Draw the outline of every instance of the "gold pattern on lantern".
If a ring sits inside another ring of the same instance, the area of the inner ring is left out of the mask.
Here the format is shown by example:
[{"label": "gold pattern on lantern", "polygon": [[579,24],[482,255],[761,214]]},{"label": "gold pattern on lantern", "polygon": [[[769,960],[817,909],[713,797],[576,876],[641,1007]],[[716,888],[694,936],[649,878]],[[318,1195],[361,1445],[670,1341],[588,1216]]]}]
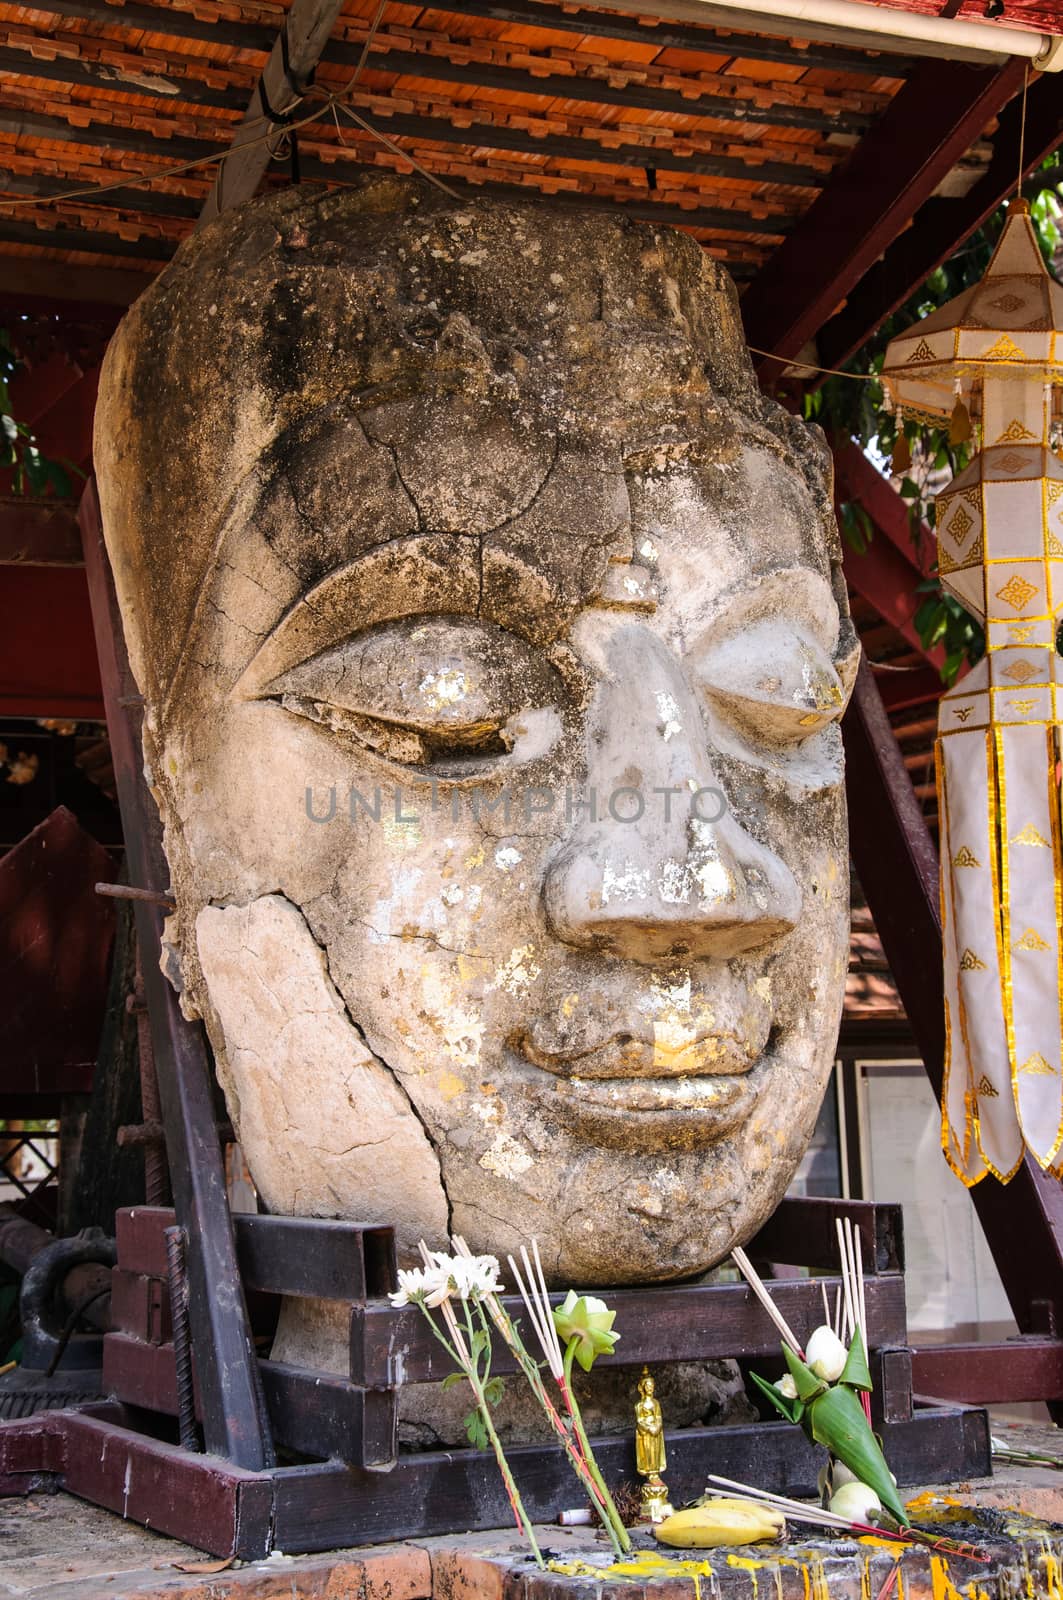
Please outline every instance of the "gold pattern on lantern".
[{"label": "gold pattern on lantern", "polygon": [[916,347],[906,359],[910,363],[917,361],[933,361],[937,359],[933,351],[925,340],[920,340]]},{"label": "gold pattern on lantern", "polygon": [[1036,698],[1026,698],[1019,700],[1012,700],[1008,702],[1010,708],[1024,716],[1034,709],[1038,702]]},{"label": "gold pattern on lantern", "polygon": [[952,857],[954,867],[967,868],[978,868],[981,864],[968,846],[964,845]]},{"label": "gold pattern on lantern", "polygon": [[973,520],[960,505],[952,518],[946,530],[952,537],[958,545],[962,545],[963,541],[973,525]]},{"label": "gold pattern on lantern", "polygon": [[1025,303],[1024,298],[1009,292],[1001,295],[988,303],[989,308],[999,310],[1009,314],[1013,313],[1021,309]]},{"label": "gold pattern on lantern", "polygon": [[997,1098],[999,1093],[984,1073],[977,1084],[977,1094],[985,1098]]},{"label": "gold pattern on lantern", "polygon": [[1013,419],[1006,427],[997,440],[997,444],[1026,441],[1037,441],[1037,436],[1017,419]]},{"label": "gold pattern on lantern", "polygon": [[1014,643],[1021,644],[1028,642],[1034,630],[1034,624],[1021,624],[1013,623],[1008,625],[1009,640]]},{"label": "gold pattern on lantern", "polygon": [[1027,359],[1025,352],[1021,349],[1009,335],[1005,333],[1000,336],[991,348],[984,352],[981,359],[1009,359],[1014,358]]},{"label": "gold pattern on lantern", "polygon": [[1038,674],[1038,668],[1027,660],[1017,660],[1004,670],[1004,676],[1008,677],[1020,684],[1028,682]]},{"label": "gold pattern on lantern", "polygon": [[1029,823],[1022,828],[1019,833],[1011,839],[1010,843],[1030,847],[1050,848],[1049,844],[1033,824]]},{"label": "gold pattern on lantern", "polygon": [[1035,1052],[1023,1063],[1018,1068],[1019,1073],[1032,1076],[1056,1076],[1056,1071],[1040,1052]]},{"label": "gold pattern on lantern", "polygon": [[1037,595],[1039,589],[1015,572],[1010,579],[996,593],[996,597],[1017,610],[1023,609],[1033,597]]},{"label": "gold pattern on lantern", "polygon": [[1015,950],[1024,952],[1045,951],[1051,948],[1032,927],[1028,927],[1014,946]]},{"label": "gold pattern on lantern", "polygon": [[961,723],[965,723],[972,713],[974,708],[971,706],[954,708],[953,714]]},{"label": "gold pattern on lantern", "polygon": [[[1057,536],[1048,531],[1046,545],[1046,553],[1050,556],[1059,557],[1063,557],[1063,544]],[[1063,508],[1061,508],[1061,518],[1063,518]]]},{"label": "gold pattern on lantern", "polygon": [[986,965],[969,947],[964,950],[959,963],[959,971],[966,971],[985,970]]},{"label": "gold pattern on lantern", "polygon": [[1028,458],[1012,451],[993,462],[995,466],[1010,474],[1016,473],[1028,464]]}]

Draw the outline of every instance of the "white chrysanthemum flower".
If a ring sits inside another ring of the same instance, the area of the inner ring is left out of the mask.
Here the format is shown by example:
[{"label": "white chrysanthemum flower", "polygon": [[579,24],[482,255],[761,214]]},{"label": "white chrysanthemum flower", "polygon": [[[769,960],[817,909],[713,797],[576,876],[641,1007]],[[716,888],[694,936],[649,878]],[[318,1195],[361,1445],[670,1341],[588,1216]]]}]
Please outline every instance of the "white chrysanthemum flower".
[{"label": "white chrysanthemum flower", "polygon": [[498,1276],[500,1264],[494,1256],[450,1256],[443,1252],[432,1252],[432,1258],[440,1275],[446,1279],[450,1291],[463,1300],[501,1293],[503,1286]]},{"label": "white chrysanthemum flower", "polygon": [[785,1373],[775,1384],[776,1388],[783,1397],[792,1400],[796,1399],[798,1394],[795,1381],[793,1377],[790,1373]]},{"label": "white chrysanthemum flower", "polygon": [[829,1326],[821,1325],[814,1330],[806,1345],[805,1358],[806,1364],[816,1376],[829,1383],[835,1382],[845,1368],[847,1353],[845,1346]]},{"label": "white chrysanthemum flower", "polygon": [[437,1267],[430,1269],[399,1270],[398,1277],[400,1288],[389,1296],[393,1309],[400,1309],[411,1303],[420,1303],[429,1308],[438,1307],[451,1293],[447,1275]]}]

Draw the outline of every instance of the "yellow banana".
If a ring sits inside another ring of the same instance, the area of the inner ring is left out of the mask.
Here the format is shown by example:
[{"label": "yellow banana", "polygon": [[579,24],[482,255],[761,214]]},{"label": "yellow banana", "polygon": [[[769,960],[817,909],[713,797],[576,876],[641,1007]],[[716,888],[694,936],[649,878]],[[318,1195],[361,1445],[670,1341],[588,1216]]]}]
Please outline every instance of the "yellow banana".
[{"label": "yellow banana", "polygon": [[782,1513],[751,1499],[719,1497],[671,1515],[655,1527],[656,1538],[660,1541],[676,1548],[706,1548],[735,1546],[781,1539],[787,1528]]}]

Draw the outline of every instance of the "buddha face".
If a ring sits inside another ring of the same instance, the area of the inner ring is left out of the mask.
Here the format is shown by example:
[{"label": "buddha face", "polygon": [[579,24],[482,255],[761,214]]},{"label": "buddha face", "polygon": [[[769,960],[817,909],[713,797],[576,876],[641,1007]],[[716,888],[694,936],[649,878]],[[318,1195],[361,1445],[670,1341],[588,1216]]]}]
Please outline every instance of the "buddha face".
[{"label": "buddha face", "polygon": [[769,1215],[807,1145],[832,1062],[847,953],[848,879],[839,726],[855,665],[821,447],[754,392],[726,279],[689,239],[613,222],[481,204],[456,207],[415,186],[376,179],[338,200],[267,199],[221,220],[186,246],[120,330],[105,375],[97,444],[104,518],[135,670],[146,697],[146,753],[163,812],[176,901],[167,958],[188,1012],[204,1016],[237,1132],[269,1210],[395,1223],[401,1254],[459,1232],[474,1250],[502,1254],[535,1235],[553,1281],[610,1284],[685,1276],[713,1264]]}]

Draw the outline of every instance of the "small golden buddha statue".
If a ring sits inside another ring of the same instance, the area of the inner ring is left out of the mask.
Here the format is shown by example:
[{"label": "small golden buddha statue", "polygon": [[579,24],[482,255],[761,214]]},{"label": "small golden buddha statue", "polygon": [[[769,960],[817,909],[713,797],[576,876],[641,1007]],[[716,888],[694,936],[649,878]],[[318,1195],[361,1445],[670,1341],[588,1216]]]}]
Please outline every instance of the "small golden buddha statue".
[{"label": "small golden buddha statue", "polygon": [[672,1514],[666,1486],[661,1475],[667,1464],[662,1412],[655,1395],[655,1383],[645,1366],[638,1384],[639,1398],[635,1407],[636,1437],[636,1470],[644,1480],[641,1494],[642,1518],[655,1524]]}]

